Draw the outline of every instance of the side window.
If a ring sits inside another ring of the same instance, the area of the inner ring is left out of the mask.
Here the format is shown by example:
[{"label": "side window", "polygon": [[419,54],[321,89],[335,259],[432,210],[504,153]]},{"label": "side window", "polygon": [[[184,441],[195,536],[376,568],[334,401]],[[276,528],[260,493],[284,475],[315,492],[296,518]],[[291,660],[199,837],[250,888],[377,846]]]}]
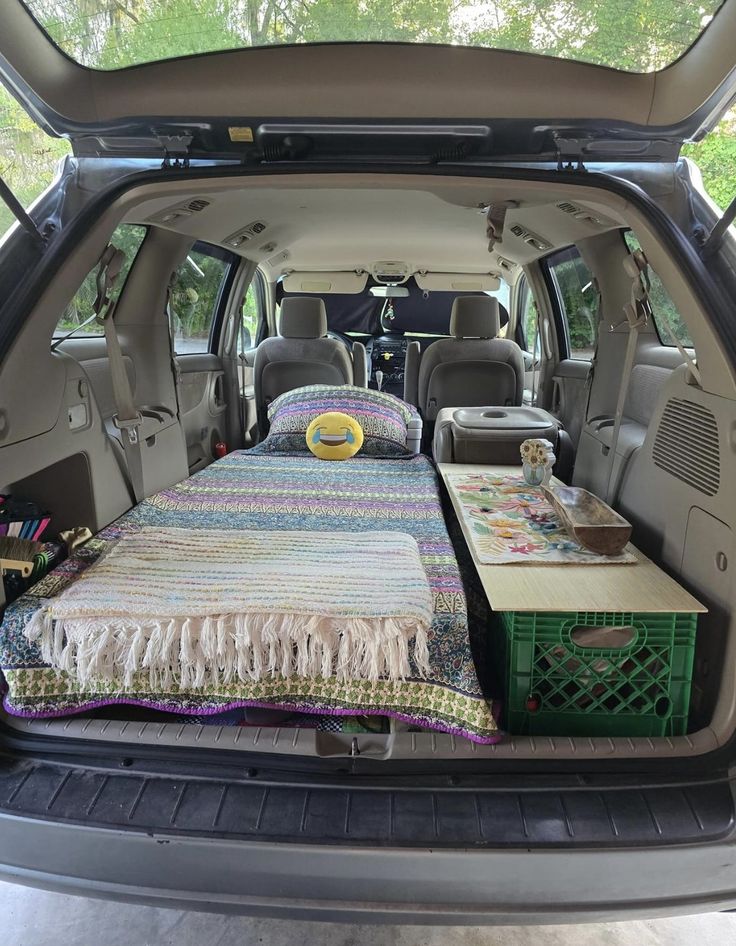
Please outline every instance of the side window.
[{"label": "side window", "polygon": [[[694,347],[692,339],[681,316],[657,274],[649,267],[650,284],[649,295],[655,327],[661,343],[667,346],[676,347],[672,334],[686,348]],[[624,236],[626,244],[631,253],[641,249],[639,241],[631,231],[625,231]]]},{"label": "side window", "polygon": [[[95,321],[93,306],[97,291],[96,284],[97,264],[93,269],[86,277],[75,295],[65,309],[54,331],[54,337],[59,337],[74,332],[75,336],[104,336],[103,328]],[[115,230],[110,240],[118,249],[122,250],[125,256],[125,262],[111,292],[111,297],[116,301],[120,296],[132,266],[147,232],[145,227],[135,225],[121,224]]]},{"label": "side window", "polygon": [[593,358],[596,346],[598,317],[598,296],[593,276],[575,247],[570,247],[546,257],[546,266],[565,324],[570,358],[588,360]]},{"label": "side window", "polygon": [[170,312],[171,328],[176,354],[207,353],[210,349],[210,338],[222,291],[231,263],[231,258],[228,253],[208,244],[196,243],[174,273],[170,302]]},{"label": "side window", "polygon": [[519,294],[520,302],[520,322],[522,347],[527,351],[533,354],[537,353],[539,347],[538,314],[536,304],[528,282],[523,276]]},{"label": "side window", "polygon": [[[510,302],[510,289],[509,284],[501,278],[498,290],[487,291],[487,294],[496,299],[508,314]],[[508,333],[508,322],[500,327],[498,338],[506,338]]]},{"label": "side window", "polygon": [[260,277],[257,271],[247,290],[243,300],[242,313],[242,332],[238,350],[248,350],[257,346],[263,315]]}]

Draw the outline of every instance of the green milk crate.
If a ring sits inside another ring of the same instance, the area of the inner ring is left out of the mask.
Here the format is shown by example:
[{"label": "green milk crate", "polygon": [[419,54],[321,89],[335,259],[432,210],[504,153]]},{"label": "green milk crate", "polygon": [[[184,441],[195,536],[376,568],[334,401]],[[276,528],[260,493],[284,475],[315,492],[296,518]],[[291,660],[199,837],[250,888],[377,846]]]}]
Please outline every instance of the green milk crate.
[{"label": "green milk crate", "polygon": [[495,612],[494,651],[506,675],[504,728],[512,735],[602,736],[678,736],[687,732],[697,615],[690,613],[521,612]]}]

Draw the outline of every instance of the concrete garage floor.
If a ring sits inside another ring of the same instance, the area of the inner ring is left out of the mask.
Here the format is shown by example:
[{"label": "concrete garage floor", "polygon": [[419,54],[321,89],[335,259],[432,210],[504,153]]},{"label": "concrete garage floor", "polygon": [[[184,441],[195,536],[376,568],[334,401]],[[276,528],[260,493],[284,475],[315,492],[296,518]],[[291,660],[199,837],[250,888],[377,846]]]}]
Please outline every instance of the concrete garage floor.
[{"label": "concrete garage floor", "polygon": [[650,921],[576,926],[471,928],[463,927],[432,928],[428,927],[360,926],[257,919],[183,912],[78,898],[0,883],[0,935],[3,946],[148,946],[331,946],[471,946],[588,946],[593,943],[608,946],[718,946],[736,941],[736,915],[716,914]]}]

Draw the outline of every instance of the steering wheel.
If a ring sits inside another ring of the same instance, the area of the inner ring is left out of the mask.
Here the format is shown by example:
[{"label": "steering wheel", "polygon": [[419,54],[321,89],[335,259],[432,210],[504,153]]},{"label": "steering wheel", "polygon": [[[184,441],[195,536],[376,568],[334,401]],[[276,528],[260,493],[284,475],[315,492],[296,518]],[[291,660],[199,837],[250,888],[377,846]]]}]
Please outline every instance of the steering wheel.
[{"label": "steering wheel", "polygon": [[327,337],[332,338],[340,342],[346,346],[348,350],[352,352],[353,340],[346,335],[332,330],[328,330]]}]

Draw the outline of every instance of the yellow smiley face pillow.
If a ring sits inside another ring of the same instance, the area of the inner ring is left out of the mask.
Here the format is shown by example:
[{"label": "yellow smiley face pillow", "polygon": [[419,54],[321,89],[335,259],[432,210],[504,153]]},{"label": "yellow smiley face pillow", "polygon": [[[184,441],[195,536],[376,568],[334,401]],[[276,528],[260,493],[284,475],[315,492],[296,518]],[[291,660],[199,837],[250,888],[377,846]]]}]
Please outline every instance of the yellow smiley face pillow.
[{"label": "yellow smiley face pillow", "polygon": [[309,425],[306,432],[306,441],[309,449],[316,457],[326,460],[344,460],[352,457],[360,450],[364,438],[363,431],[359,423],[349,415],[341,412],[331,411],[318,415]]}]

